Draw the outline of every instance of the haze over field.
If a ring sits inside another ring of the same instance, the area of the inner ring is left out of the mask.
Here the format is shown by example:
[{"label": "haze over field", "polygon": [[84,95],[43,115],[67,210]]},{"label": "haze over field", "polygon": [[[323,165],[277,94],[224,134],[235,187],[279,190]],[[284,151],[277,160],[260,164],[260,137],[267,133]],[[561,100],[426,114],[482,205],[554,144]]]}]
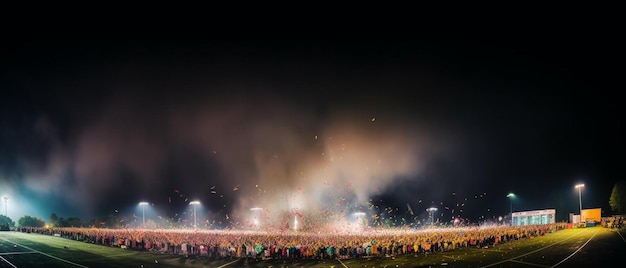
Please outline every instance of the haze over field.
[{"label": "haze over field", "polygon": [[515,192],[514,210],[556,208],[559,221],[579,209],[575,183],[585,182],[584,207],[600,207],[607,211],[611,187],[621,176],[623,121],[619,116],[623,111],[609,76],[616,72],[604,64],[611,47],[598,51],[581,45],[554,43],[466,41],[449,42],[417,41],[247,41],[170,41],[166,42],[96,41],[39,41],[4,43],[0,82],[4,94],[0,104],[0,195],[10,197],[6,210],[14,221],[26,214],[48,219],[50,213],[87,219],[117,212],[137,221],[140,200],[150,202],[150,218],[161,216],[179,221],[191,221],[192,199],[203,203],[198,214],[205,226],[243,226],[250,223],[250,207],[264,207],[265,219],[274,219],[278,227],[295,215],[309,222],[343,220],[357,211],[368,211],[368,220],[391,220],[396,224],[425,219],[427,207],[439,207],[436,218],[444,223],[458,217],[472,221],[494,219],[509,214],[508,192]]}]

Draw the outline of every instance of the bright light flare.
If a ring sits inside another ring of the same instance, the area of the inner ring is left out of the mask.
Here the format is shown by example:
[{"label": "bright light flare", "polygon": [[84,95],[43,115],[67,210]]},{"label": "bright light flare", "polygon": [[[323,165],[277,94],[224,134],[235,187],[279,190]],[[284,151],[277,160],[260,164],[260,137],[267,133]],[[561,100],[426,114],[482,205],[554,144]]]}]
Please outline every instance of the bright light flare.
[{"label": "bright light flare", "polygon": [[294,216],[294,230],[297,230],[298,223],[297,216],[298,215]]},{"label": "bright light flare", "polygon": [[197,215],[196,208],[197,206],[195,205],[199,205],[201,204],[200,201],[192,201],[188,204],[190,205],[194,205],[193,215],[194,217],[194,228],[197,228]]},{"label": "bright light flare", "polygon": [[145,219],[145,206],[149,204],[148,202],[139,202],[139,206],[142,207],[142,228],[146,228]]},{"label": "bright light flare", "polygon": [[253,217],[252,222],[253,220],[253,226],[254,228],[258,228],[260,224],[259,217],[261,216],[257,213],[260,213],[264,209],[260,207],[254,207],[249,210],[253,212]]}]

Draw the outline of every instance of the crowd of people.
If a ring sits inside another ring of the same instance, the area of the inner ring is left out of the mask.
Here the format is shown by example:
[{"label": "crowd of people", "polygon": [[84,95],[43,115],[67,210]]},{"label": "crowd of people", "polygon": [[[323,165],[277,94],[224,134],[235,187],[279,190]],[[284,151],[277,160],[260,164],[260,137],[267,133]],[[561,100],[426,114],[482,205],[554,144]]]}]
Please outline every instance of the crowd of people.
[{"label": "crowd of people", "polygon": [[566,223],[523,226],[460,227],[424,229],[371,229],[358,233],[331,234],[325,233],[283,232],[279,233],[239,230],[184,230],[162,229],[112,229],[90,228],[43,228],[21,227],[16,230],[20,232],[56,236],[83,242],[135,250],[148,251],[157,254],[168,254],[212,258],[269,258],[278,259],[301,258],[315,258],[319,259],[332,258],[350,258],[384,256],[394,256],[402,254],[426,254],[470,247],[488,247],[514,240],[540,236],[566,228]]}]

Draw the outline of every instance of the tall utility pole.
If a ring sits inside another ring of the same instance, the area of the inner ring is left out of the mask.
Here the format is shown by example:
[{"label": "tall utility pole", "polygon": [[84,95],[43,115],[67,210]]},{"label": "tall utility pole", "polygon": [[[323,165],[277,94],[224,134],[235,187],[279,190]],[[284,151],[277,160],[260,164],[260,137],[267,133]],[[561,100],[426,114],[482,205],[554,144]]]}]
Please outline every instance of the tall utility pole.
[{"label": "tall utility pole", "polygon": [[139,204],[142,208],[142,225],[144,229],[146,228],[145,221],[145,206],[148,205],[148,202],[140,202]]},{"label": "tall utility pole", "polygon": [[577,189],[578,189],[579,195],[579,214],[581,218],[580,220],[583,221],[582,214],[582,206],[581,191],[584,186],[584,184],[578,184],[574,187]]},{"label": "tall utility pole", "polygon": [[198,201],[193,201],[188,204],[193,205],[194,223],[194,228],[198,229],[197,228],[197,222],[196,209],[197,205],[200,205],[200,202]]},{"label": "tall utility pole", "polygon": [[430,218],[431,216],[431,226],[434,225],[434,212],[437,211],[437,208],[433,207],[429,208],[427,210],[429,213]]},{"label": "tall utility pole", "polygon": [[512,193],[510,193],[505,197],[509,198],[510,202],[510,212],[511,226],[513,225],[512,208],[512,198],[516,196]]}]

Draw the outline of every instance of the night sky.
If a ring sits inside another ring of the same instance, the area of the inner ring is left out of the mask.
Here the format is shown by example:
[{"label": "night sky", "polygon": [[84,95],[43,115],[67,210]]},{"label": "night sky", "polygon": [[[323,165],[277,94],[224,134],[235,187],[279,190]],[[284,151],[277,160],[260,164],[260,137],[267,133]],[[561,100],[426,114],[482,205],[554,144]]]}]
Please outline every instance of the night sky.
[{"label": "night sky", "polygon": [[[201,201],[201,218],[227,222],[255,206],[278,211],[298,208],[311,216],[319,204],[356,210],[377,209],[380,217],[423,215],[427,207],[439,207],[438,218],[444,222],[456,215],[474,222],[508,214],[511,203],[514,211],[556,208],[558,221],[567,221],[570,212],[578,213],[579,201],[575,185],[583,182],[582,199],[583,208],[602,208],[604,216],[612,213],[608,204],[613,185],[624,178],[624,106],[616,63],[614,42],[524,40],[367,41],[15,41],[1,44],[0,71],[0,195],[9,197],[7,214],[15,221],[25,214],[48,220],[51,212],[63,217],[93,218],[112,213],[134,214],[140,201],[149,201],[156,214],[172,217],[188,216],[190,200]],[[511,192],[517,196],[511,201],[505,196]]]}]

